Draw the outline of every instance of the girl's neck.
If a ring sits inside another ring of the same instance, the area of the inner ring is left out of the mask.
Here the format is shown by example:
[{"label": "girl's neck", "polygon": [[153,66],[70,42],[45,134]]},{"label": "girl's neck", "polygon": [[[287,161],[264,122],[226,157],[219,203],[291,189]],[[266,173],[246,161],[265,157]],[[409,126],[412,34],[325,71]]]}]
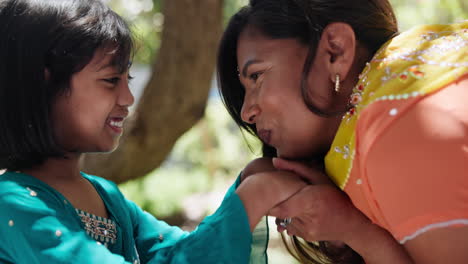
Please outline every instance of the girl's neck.
[{"label": "girl's neck", "polygon": [[62,182],[60,183],[74,182],[81,179],[80,168],[80,159],[81,155],[67,155],[67,158],[51,158],[47,159],[44,163],[39,166],[30,169],[26,169],[21,171],[47,183],[54,182]]}]

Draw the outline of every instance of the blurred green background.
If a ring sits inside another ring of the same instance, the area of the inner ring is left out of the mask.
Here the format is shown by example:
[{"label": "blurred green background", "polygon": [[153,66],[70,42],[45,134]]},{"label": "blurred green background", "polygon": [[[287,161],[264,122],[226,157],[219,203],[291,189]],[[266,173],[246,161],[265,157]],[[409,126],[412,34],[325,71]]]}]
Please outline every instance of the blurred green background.
[{"label": "blurred green background", "polygon": [[[188,230],[193,229],[202,218],[213,211],[220,203],[225,191],[235,179],[244,166],[252,159],[260,155],[259,143],[249,135],[241,133],[239,129],[230,119],[217,94],[214,87],[208,101],[204,118],[182,137],[178,141],[170,155],[161,167],[142,178],[119,185],[126,196],[160,219]],[[135,91],[142,90],[148,77],[153,58],[157,54],[161,39],[161,32],[164,25],[164,17],[161,11],[162,0],[107,0],[108,4],[131,23],[136,34],[139,48],[136,55],[134,71],[137,78],[132,84]],[[401,31],[416,25],[426,23],[448,23],[468,19],[468,2],[463,0],[391,0],[398,17]],[[296,263],[283,251],[273,226],[272,239],[270,246],[270,263]],[[224,0],[224,19],[225,23],[239,7],[247,3],[247,0]]]}]

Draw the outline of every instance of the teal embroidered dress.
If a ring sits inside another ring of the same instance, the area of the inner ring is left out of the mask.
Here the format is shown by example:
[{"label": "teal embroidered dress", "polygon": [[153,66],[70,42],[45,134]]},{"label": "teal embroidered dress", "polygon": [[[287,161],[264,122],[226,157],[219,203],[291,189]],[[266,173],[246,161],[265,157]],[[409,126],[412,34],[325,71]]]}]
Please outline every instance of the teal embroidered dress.
[{"label": "teal embroidered dress", "polygon": [[65,197],[42,181],[25,174],[13,172],[7,172],[0,176],[0,263],[162,263],[193,264],[212,263],[267,263],[266,250],[268,238],[266,221],[261,222],[253,235],[250,231],[247,215],[240,199],[235,192],[239,179],[228,191],[221,205],[213,215],[207,217],[194,231],[189,233],[158,220],[124,197],[115,184],[102,178],[82,173],[83,177],[92,183],[102,198],[109,213],[109,219],[94,216],[73,207]]}]

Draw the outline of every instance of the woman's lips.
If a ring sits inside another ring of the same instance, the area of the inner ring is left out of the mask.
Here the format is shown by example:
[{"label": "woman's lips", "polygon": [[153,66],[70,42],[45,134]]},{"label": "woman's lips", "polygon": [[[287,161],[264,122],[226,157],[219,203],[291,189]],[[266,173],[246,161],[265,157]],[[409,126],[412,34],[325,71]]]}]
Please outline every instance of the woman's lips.
[{"label": "woman's lips", "polygon": [[271,131],[269,130],[259,130],[258,133],[258,135],[262,141],[266,144],[270,144],[271,138]]}]

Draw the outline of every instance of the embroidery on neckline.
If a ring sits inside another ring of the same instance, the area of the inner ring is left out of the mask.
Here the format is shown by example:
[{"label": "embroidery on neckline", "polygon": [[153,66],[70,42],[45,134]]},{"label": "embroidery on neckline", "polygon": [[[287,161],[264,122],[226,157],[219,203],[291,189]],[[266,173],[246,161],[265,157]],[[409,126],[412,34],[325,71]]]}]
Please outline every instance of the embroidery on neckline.
[{"label": "embroidery on neckline", "polygon": [[97,216],[75,208],[75,210],[80,218],[83,224],[84,224],[84,228],[87,234],[92,238],[98,242],[102,243],[103,245],[107,247],[111,244],[115,244],[117,237],[117,230],[116,225],[114,221],[110,219]]}]

